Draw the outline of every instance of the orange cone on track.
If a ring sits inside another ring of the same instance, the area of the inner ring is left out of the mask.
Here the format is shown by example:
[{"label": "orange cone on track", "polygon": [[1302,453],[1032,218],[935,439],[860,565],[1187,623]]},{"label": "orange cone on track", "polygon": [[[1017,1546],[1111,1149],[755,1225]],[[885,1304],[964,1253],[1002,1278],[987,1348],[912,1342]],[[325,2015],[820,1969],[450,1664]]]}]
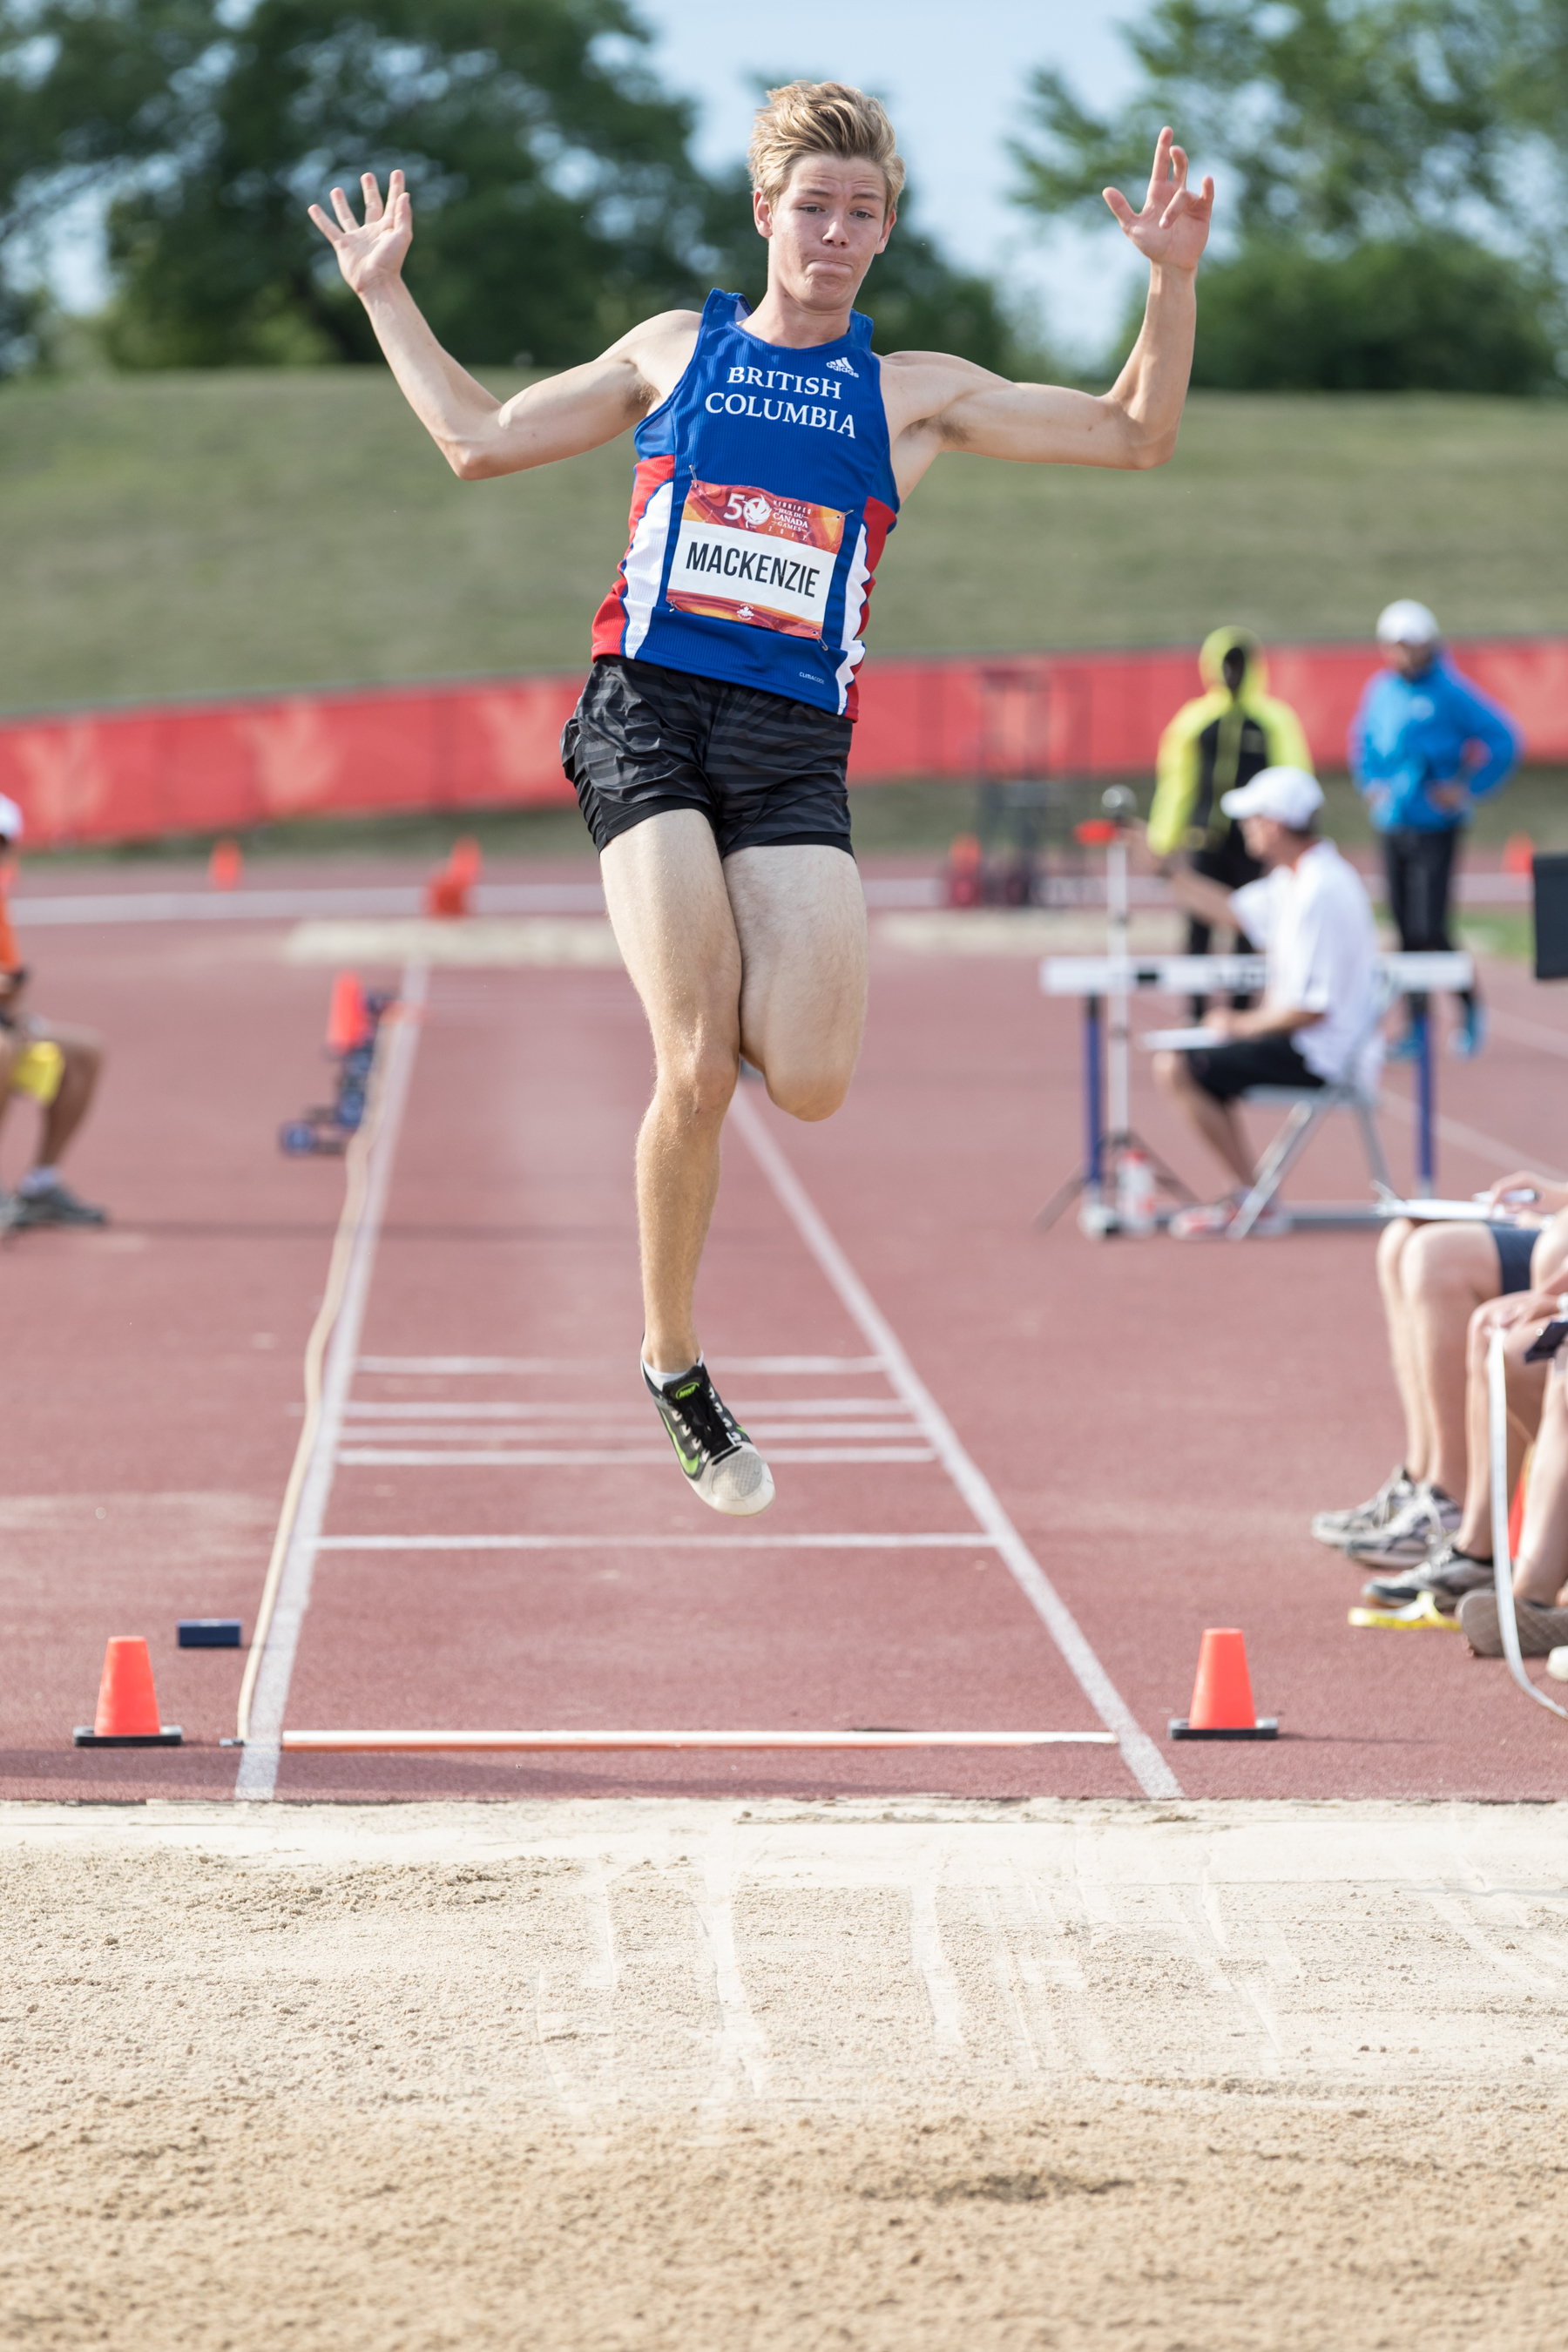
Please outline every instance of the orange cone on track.
[{"label": "orange cone on track", "polygon": [[1260,1718],[1256,1715],[1243,1633],[1237,1629],[1207,1629],[1204,1633],[1189,1717],[1171,1719],[1169,1729],[1171,1738],[1246,1739],[1276,1738],[1279,1727],[1277,1718]]},{"label": "orange cone on track", "polygon": [[426,915],[440,918],[460,918],[469,913],[469,894],[479,877],[481,865],[481,854],[479,843],[469,836],[456,841],[445,866],[433,876],[426,886],[425,902]]},{"label": "orange cone on track", "polygon": [[142,1637],[112,1637],[108,1641],[94,1724],[76,1728],[72,1737],[77,1747],[181,1745],[184,1734],[179,1727],[161,1725],[147,1642]]},{"label": "orange cone on track", "polygon": [[335,975],[330,1003],[326,1045],[329,1054],[343,1055],[352,1052],[364,1042],[371,1026],[359,981],[353,972],[345,972]]},{"label": "orange cone on track", "polygon": [[243,857],[238,843],[231,839],[223,839],[215,843],[209,856],[208,870],[209,887],[218,890],[232,890],[239,885],[243,869]]}]

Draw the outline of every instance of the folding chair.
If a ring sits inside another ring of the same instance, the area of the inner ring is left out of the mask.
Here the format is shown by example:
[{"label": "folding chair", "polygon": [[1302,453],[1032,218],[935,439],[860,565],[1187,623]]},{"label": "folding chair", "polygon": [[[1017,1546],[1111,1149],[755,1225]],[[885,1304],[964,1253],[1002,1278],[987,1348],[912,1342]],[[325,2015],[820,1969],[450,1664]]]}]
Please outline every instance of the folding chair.
[{"label": "folding chair", "polygon": [[1348,1075],[1317,1087],[1261,1086],[1247,1089],[1239,1098],[1245,1103],[1289,1105],[1289,1114],[1258,1166],[1256,1178],[1225,1238],[1246,1239],[1265,1209],[1272,1203],[1284,1179],[1322,1121],[1334,1110],[1350,1111],[1356,1118],[1373,1189],[1379,1198],[1394,1196],[1394,1188],[1375,1123],[1377,1095],[1362,1089],[1354,1076],[1363,1053],[1399,991],[1392,974],[1382,971],[1374,992],[1374,1009],[1343,1065]]}]

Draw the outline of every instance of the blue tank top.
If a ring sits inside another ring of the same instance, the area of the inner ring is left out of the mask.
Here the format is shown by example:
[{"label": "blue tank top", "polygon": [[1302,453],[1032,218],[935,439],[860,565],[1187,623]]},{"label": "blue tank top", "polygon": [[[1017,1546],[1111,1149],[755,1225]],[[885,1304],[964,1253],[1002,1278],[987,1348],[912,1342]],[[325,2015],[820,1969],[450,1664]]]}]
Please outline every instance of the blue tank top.
[{"label": "blue tank top", "polygon": [[694,355],[670,395],[639,425],[628,547],[594,625],[593,656],[618,655],[754,688],[853,718],[865,621],[878,561],[899,509],[870,318],[855,312],[846,338],[800,352],[763,343],[742,326],[748,308],[740,295],[715,290],[707,298]]}]

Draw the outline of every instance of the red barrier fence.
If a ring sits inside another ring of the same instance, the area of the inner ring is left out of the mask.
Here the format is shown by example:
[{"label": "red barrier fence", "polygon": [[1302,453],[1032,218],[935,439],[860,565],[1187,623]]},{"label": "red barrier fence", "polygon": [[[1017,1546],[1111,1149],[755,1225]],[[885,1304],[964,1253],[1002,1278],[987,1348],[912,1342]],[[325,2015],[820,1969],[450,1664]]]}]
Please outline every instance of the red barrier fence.
[{"label": "red barrier fence", "polygon": [[[0,791],[23,805],[33,846],[232,829],[318,814],[538,804],[571,800],[558,761],[558,737],[581,687],[581,671],[499,681],[264,697],[0,721]],[[1149,772],[1161,730],[1175,709],[1200,688],[1194,652],[1172,650],[868,662],[849,781],[858,786],[912,777],[963,779],[982,771],[1100,778]],[[1531,762],[1568,762],[1568,637],[1463,642],[1453,648],[1460,666],[1521,721]],[[1342,766],[1350,718],[1378,656],[1369,646],[1273,647],[1268,654],[1270,689],[1299,710],[1319,764]]]}]

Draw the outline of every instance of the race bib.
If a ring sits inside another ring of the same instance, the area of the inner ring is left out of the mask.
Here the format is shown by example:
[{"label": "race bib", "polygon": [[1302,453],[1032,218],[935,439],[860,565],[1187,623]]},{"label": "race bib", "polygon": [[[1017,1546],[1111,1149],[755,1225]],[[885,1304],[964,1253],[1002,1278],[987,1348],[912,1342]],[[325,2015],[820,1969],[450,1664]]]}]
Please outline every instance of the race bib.
[{"label": "race bib", "polygon": [[706,484],[693,479],[687,494],[667,594],[668,604],[679,611],[821,641],[828,594],[846,519],[841,511],[750,488]]}]

